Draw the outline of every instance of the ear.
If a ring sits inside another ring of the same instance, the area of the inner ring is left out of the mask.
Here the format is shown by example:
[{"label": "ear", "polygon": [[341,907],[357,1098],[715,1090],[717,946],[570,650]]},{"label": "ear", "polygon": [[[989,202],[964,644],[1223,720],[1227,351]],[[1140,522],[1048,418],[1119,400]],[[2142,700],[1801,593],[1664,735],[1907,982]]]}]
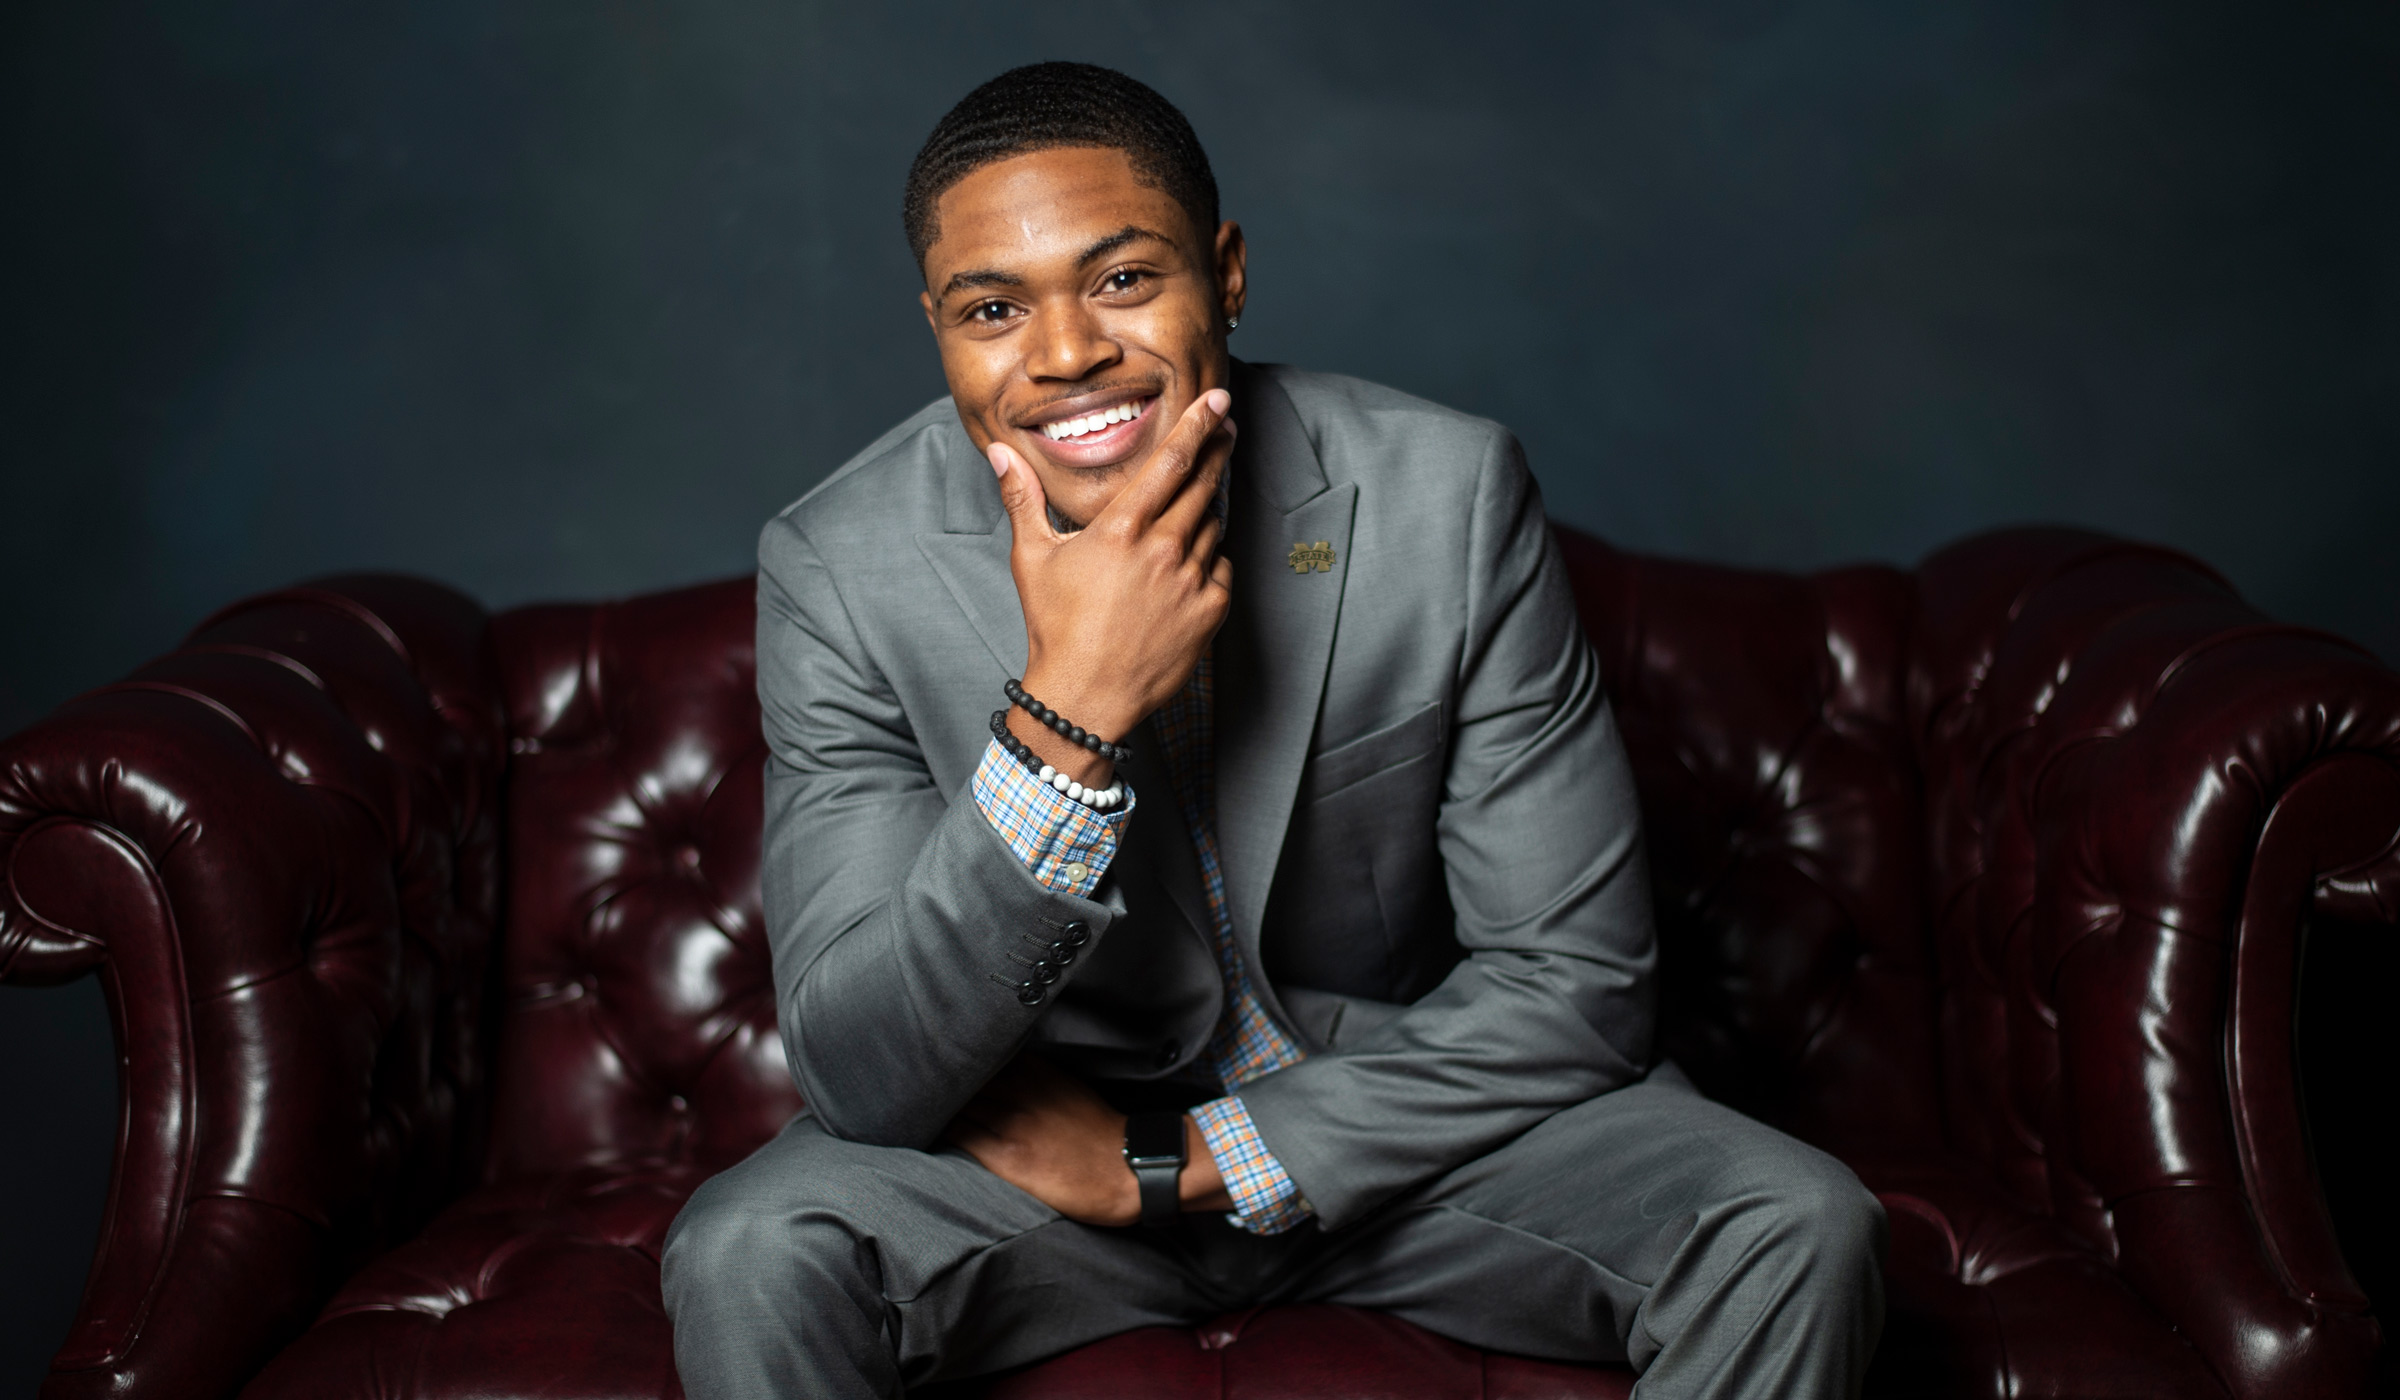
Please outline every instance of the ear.
[{"label": "ear", "polygon": [[1214,249],[1217,279],[1222,301],[1221,312],[1225,317],[1239,318],[1246,300],[1246,245],[1242,231],[1236,222],[1227,219],[1220,226],[1216,235]]},{"label": "ear", "polygon": [[935,305],[929,290],[920,292],[919,299],[928,327],[938,335],[938,328],[935,318]]}]

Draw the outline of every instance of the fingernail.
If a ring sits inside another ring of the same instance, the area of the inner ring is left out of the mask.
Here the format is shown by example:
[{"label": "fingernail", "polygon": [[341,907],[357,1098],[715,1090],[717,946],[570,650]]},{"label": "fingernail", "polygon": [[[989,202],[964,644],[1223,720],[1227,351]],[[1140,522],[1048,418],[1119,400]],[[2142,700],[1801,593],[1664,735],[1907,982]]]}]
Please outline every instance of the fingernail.
[{"label": "fingernail", "polygon": [[1230,394],[1222,388],[1206,391],[1202,398],[1211,412],[1221,416],[1230,410]]},{"label": "fingernail", "polygon": [[1007,466],[1004,447],[998,443],[993,443],[987,450],[987,461],[994,471],[996,476],[1005,477],[1007,470]]}]

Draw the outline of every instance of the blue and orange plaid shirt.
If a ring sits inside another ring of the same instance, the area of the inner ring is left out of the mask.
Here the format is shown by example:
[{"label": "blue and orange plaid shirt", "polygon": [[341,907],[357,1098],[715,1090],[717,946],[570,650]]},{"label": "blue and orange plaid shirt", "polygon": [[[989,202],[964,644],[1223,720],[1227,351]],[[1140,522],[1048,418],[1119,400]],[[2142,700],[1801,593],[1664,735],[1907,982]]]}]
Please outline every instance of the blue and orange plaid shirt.
[{"label": "blue and orange plaid shirt", "polygon": [[[1228,1094],[1191,1110],[1234,1204],[1231,1222],[1256,1234],[1280,1234],[1312,1214],[1291,1178],[1264,1143],[1237,1093],[1242,1085],[1303,1058],[1304,1052],[1268,1016],[1235,940],[1216,840],[1212,664],[1204,655],[1187,687],[1151,721],[1200,867],[1212,943],[1226,990],[1224,1012],[1202,1056]],[[984,815],[1041,884],[1089,898],[1116,854],[1123,825],[1135,807],[1132,792],[1123,806],[1103,814],[1042,783],[995,742],[989,744],[969,788]]]}]

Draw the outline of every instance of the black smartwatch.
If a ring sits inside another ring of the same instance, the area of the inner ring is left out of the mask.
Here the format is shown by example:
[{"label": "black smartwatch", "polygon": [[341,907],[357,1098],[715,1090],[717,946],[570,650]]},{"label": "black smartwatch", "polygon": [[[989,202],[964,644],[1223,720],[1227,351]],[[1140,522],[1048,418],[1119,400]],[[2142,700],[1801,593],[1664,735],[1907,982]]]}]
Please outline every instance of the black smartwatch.
[{"label": "black smartwatch", "polygon": [[1123,1153],[1138,1183],[1141,1224],[1158,1227],[1174,1224],[1180,1215],[1179,1175],[1187,1160],[1183,1113],[1171,1111],[1136,1112],[1127,1116]]}]

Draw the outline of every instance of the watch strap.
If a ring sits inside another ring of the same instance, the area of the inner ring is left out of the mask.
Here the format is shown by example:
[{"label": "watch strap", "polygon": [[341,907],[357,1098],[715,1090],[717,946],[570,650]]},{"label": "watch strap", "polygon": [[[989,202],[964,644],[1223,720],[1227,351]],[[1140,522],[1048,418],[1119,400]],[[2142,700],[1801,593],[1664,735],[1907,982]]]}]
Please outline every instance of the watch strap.
[{"label": "watch strap", "polygon": [[[1129,1115],[1125,1157],[1137,1181],[1142,1225],[1159,1228],[1174,1224],[1181,1216],[1180,1175],[1186,1161],[1182,1114],[1177,1112],[1154,1112]],[[1173,1143],[1171,1156],[1163,1149],[1166,1143]]]}]

